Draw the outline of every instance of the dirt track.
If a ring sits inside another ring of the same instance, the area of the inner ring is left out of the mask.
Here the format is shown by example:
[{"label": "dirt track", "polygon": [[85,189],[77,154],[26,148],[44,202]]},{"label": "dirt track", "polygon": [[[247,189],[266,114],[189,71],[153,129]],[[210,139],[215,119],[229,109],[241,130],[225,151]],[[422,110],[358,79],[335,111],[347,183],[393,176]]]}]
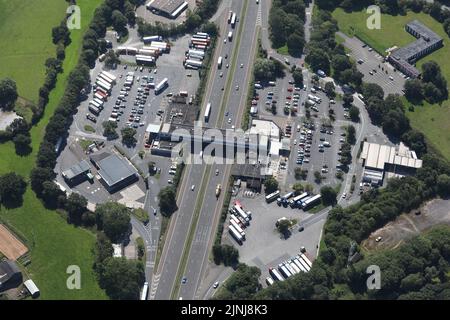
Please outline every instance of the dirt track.
[{"label": "dirt track", "polygon": [[0,252],[4,255],[9,259],[14,261],[24,254],[28,251],[27,247],[12,234],[4,225],[0,225]]},{"label": "dirt track", "polygon": [[[421,213],[418,215],[415,214],[416,210],[407,214],[403,214],[394,221],[379,229],[372,233],[362,244],[363,248],[370,251],[384,249],[391,249],[400,246],[403,242],[436,225],[441,224],[445,224],[450,225],[450,200],[434,199],[424,205],[419,209]],[[381,235],[382,240],[378,243],[374,240]]]}]

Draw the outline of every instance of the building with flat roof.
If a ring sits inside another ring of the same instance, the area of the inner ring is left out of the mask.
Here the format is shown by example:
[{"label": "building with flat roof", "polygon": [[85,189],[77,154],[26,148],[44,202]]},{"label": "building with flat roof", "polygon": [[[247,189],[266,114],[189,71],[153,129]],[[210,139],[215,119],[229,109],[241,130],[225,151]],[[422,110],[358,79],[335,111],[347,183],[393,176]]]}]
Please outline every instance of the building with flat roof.
[{"label": "building with flat roof", "polygon": [[91,156],[90,160],[94,163],[98,170],[98,174],[101,178],[100,180],[108,191],[108,192],[113,193],[131,184],[138,180],[137,170],[134,167],[128,160],[122,157],[115,154],[110,154],[105,157],[100,157],[100,160],[96,161],[96,158]]},{"label": "building with flat roof", "polygon": [[390,177],[397,176],[403,176],[411,174],[417,169],[422,167],[422,160],[417,158],[415,152],[410,150],[402,142],[398,148],[374,143],[364,142],[361,158],[363,161],[364,170],[363,175],[363,181],[371,183],[375,185],[381,185],[383,181],[385,173],[386,171]]},{"label": "building with flat roof", "polygon": [[17,287],[22,281],[22,274],[20,270],[16,264],[11,260],[4,260],[0,262],[0,292],[12,288]]},{"label": "building with flat roof", "polygon": [[250,133],[251,134],[256,134],[265,135],[269,137],[271,139],[275,139],[279,140],[280,138],[280,134],[281,130],[280,129],[273,121],[265,120],[253,119],[251,124]]},{"label": "building with flat roof", "polygon": [[90,173],[90,167],[89,163],[85,160],[83,160],[68,169],[63,171],[62,175],[66,182],[71,186],[78,184],[84,181],[88,178],[87,174]]},{"label": "building with flat roof", "polygon": [[417,20],[413,20],[405,26],[405,30],[418,39],[406,46],[393,51],[389,56],[387,60],[401,71],[407,75],[414,78],[420,76],[420,71],[414,67],[415,62],[419,59],[442,47],[443,43],[443,38],[442,38],[430,29]]},{"label": "building with flat roof", "polygon": [[178,17],[182,12],[188,8],[188,2],[181,0],[152,0],[147,3],[146,7],[154,12],[165,16],[169,18],[174,19]]}]

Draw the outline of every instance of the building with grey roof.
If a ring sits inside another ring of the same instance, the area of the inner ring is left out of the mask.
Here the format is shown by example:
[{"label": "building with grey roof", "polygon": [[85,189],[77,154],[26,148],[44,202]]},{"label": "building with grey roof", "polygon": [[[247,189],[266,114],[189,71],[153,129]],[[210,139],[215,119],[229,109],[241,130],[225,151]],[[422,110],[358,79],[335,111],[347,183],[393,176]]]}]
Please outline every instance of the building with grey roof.
[{"label": "building with grey roof", "polygon": [[94,163],[98,170],[98,174],[101,178],[100,180],[108,191],[108,192],[113,193],[121,189],[122,189],[138,180],[137,170],[134,167],[128,160],[122,157],[115,154],[110,154],[105,157],[90,157],[91,161]]},{"label": "building with grey roof", "polygon": [[22,274],[20,270],[16,264],[13,261],[9,260],[5,260],[0,262],[0,291],[3,291],[11,288],[16,287],[21,284],[22,280]]},{"label": "building with grey roof", "polygon": [[85,160],[82,160],[77,164],[62,172],[62,175],[65,180],[68,184],[72,186],[76,184],[78,184],[86,180],[87,179],[87,175],[90,171],[90,167],[89,163]]},{"label": "building with grey roof", "polygon": [[388,57],[388,61],[405,74],[411,77],[415,78],[420,76],[420,71],[413,66],[417,60],[425,56],[442,47],[443,43],[443,39],[430,29],[417,20],[413,20],[405,26],[405,30],[415,37],[417,38],[417,40],[407,45],[392,52]]},{"label": "building with grey roof", "polygon": [[179,14],[188,8],[188,2],[181,0],[152,0],[146,4],[147,9],[148,9],[165,16],[169,18],[175,19]]}]

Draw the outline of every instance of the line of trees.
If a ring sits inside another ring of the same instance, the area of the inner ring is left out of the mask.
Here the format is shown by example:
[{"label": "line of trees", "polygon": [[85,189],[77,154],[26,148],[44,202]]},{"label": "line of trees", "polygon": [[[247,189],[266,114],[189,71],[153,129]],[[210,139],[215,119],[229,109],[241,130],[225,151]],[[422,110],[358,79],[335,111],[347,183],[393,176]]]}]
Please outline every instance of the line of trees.
[{"label": "line of trees", "polygon": [[305,0],[274,0],[269,15],[270,39],[274,48],[279,48],[286,45],[291,56],[298,57],[302,55],[305,44],[304,30],[305,12]]}]

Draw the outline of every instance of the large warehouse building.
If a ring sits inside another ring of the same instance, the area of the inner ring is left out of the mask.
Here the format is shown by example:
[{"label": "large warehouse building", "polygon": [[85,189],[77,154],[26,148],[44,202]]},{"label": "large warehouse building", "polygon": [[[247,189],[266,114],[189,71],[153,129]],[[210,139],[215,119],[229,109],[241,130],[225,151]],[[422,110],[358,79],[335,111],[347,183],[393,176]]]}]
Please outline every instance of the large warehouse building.
[{"label": "large warehouse building", "polygon": [[138,180],[137,170],[133,166],[129,161],[115,154],[102,153],[97,155],[91,156],[90,160],[94,163],[98,170],[98,174],[101,178],[100,180],[108,191],[108,192],[112,193],[124,188]]},{"label": "large warehouse building", "polygon": [[181,0],[152,0],[146,4],[147,9],[159,14],[167,17],[173,19],[177,18],[180,14],[182,12],[188,8],[188,2]]},{"label": "large warehouse building", "polygon": [[399,177],[415,173],[415,170],[422,167],[422,160],[418,159],[414,151],[409,150],[402,142],[398,148],[374,143],[364,142],[363,149],[361,155],[363,162],[364,169],[363,176],[363,181],[371,183],[373,185],[382,185],[385,174],[389,177]]}]

